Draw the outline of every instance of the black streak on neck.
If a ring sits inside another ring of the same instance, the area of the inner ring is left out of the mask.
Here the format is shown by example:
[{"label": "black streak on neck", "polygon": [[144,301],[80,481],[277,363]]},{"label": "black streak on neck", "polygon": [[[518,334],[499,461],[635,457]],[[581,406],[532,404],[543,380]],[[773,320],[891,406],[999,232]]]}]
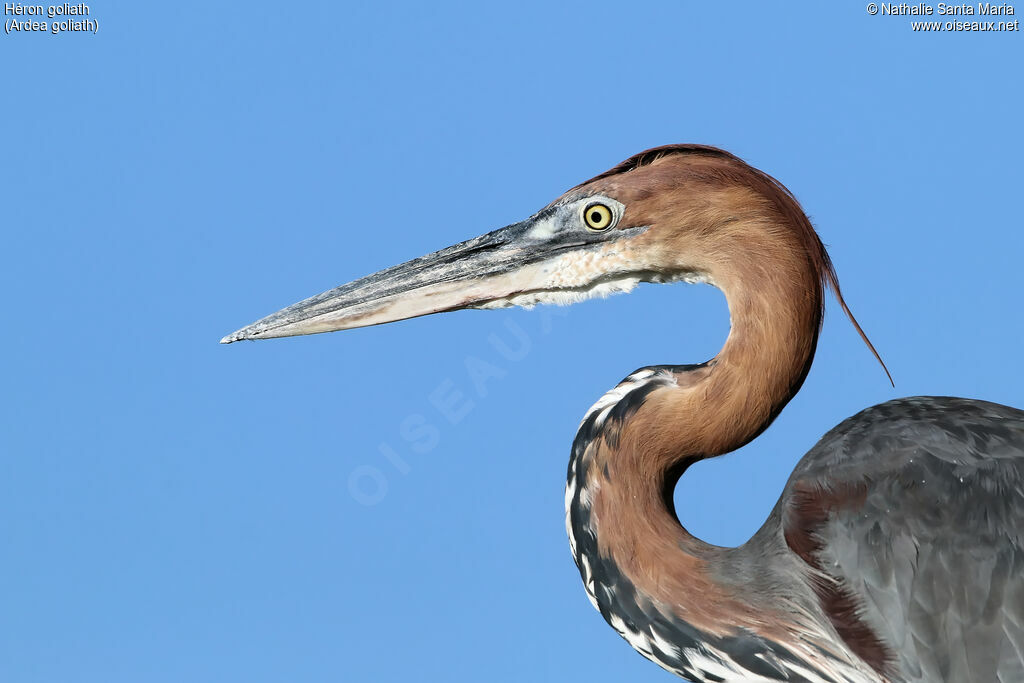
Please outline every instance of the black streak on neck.
[{"label": "black streak on neck", "polygon": [[[585,501],[581,492],[610,476],[606,467],[595,473],[592,461],[585,456],[588,446],[602,438],[613,448],[617,447],[622,427],[653,391],[670,381],[664,370],[675,374],[704,368],[707,364],[652,367],[656,374],[627,393],[599,420],[603,411],[595,411],[587,417],[577,433],[568,470],[568,480],[575,485],[568,512],[572,536],[575,541],[574,559],[605,620],[627,640],[643,636],[647,645],[646,650],[635,647],[645,657],[689,681],[722,681],[727,680],[702,669],[693,655],[718,659],[709,648],[726,655],[720,664],[737,672],[737,676],[748,675],[796,683],[808,681],[793,670],[804,666],[788,648],[743,629],[724,637],[705,632],[675,615],[667,606],[657,604],[651,597],[641,592],[621,570],[615,560],[600,553],[589,500]],[[666,507],[675,516],[672,494],[677,480],[694,459],[687,459],[677,464],[666,474],[664,497]],[[654,640],[655,632],[661,641],[672,645],[663,649]]]}]

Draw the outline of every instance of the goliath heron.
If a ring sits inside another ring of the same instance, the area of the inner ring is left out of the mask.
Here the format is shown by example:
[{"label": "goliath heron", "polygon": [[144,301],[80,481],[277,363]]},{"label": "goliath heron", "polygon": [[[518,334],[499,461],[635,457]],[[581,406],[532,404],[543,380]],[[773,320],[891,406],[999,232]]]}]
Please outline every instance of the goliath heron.
[{"label": "goliath heron", "polygon": [[672,496],[675,483],[690,464],[740,448],[764,430],[799,389],[809,369],[818,339],[827,287],[849,316],[828,254],[795,198],[776,180],[721,149],[677,144],[645,151],[569,191],[526,220],[369,276],[290,306],[228,336],[222,342],[309,334],[372,325],[455,309],[572,302],[632,289],[638,282],[706,282],[725,292],[732,326],[721,353],[704,364],[647,366],[631,374],[597,402],[584,417],[572,447],[566,491],[566,521],[572,552],[591,602],[614,629],[645,657],[690,681],[895,681],[1024,682],[1024,411],[983,401],[943,397],[906,397],[869,408],[836,426],[799,462],[764,526],[737,549],[712,546],[690,535],[676,519]]}]

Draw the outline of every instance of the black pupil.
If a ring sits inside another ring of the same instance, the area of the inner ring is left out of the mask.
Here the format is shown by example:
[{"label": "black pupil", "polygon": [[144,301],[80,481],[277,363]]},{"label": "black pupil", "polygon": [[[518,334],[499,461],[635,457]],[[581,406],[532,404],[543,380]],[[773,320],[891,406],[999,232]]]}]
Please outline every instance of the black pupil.
[{"label": "black pupil", "polygon": [[591,219],[593,223],[598,224],[601,222],[602,217],[599,211],[594,210],[591,215]]}]

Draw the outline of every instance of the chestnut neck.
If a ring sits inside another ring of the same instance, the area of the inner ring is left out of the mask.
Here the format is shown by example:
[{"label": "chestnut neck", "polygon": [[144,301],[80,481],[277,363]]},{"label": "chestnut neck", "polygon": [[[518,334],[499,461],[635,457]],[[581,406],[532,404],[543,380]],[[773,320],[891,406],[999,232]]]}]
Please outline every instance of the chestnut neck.
[{"label": "chestnut neck", "polygon": [[[716,635],[764,624],[774,607],[773,597],[746,581],[729,577],[727,549],[710,545],[689,534],[676,518],[671,499],[675,483],[689,465],[698,460],[727,453],[746,444],[768,426],[803,383],[813,357],[821,321],[823,282],[799,240],[780,238],[778,233],[758,230],[718,260],[705,259],[707,279],[725,292],[731,315],[731,332],[720,353],[708,363],[687,369],[659,365],[648,378],[634,382],[642,394],[626,391],[629,379],[619,387],[624,396],[599,425],[594,419],[585,420],[577,437],[569,472],[571,496],[567,493],[567,520],[577,560],[594,603],[610,622],[632,608],[621,603],[632,590],[639,600],[653,602],[689,628]],[[618,583],[613,590],[601,590],[602,577]]]}]

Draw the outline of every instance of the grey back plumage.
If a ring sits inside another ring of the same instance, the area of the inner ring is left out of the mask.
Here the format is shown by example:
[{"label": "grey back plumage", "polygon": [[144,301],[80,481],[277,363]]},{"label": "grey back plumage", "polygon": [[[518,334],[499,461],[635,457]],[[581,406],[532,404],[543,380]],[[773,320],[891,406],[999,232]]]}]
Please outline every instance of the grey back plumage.
[{"label": "grey back plumage", "polygon": [[867,409],[834,428],[799,462],[777,507],[788,543],[818,572],[819,595],[836,628],[858,653],[874,659],[891,680],[912,682],[1005,683],[1024,681],[1024,411],[982,401],[940,397],[918,397],[895,400]]}]

